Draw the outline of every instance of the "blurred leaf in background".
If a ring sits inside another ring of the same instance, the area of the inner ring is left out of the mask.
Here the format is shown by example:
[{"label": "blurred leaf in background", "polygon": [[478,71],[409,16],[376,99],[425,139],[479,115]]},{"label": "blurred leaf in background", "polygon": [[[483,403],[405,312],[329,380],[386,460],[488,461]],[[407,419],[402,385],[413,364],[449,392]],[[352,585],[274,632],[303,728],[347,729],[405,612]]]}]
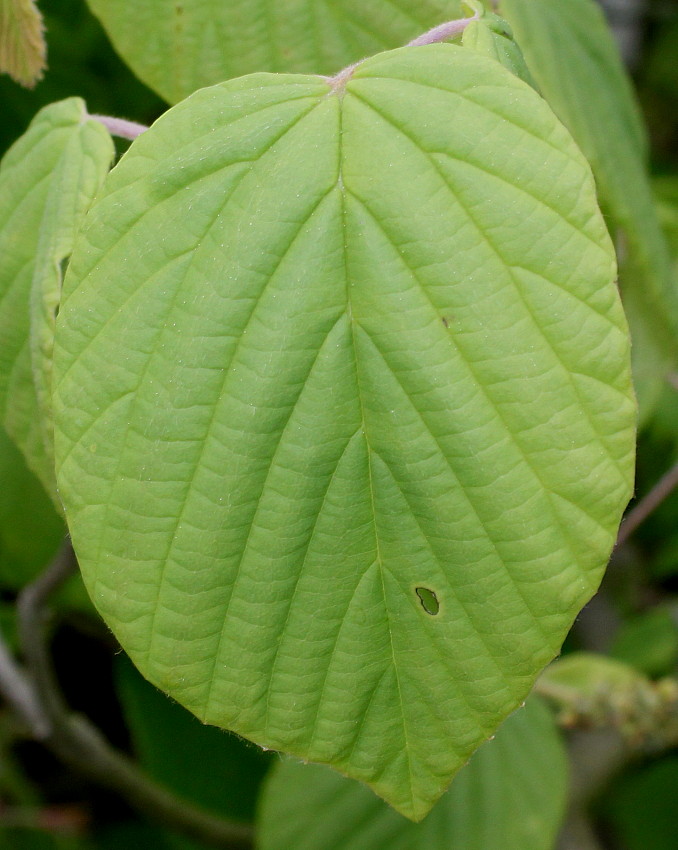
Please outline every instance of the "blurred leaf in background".
[{"label": "blurred leaf in background", "polygon": [[41,0],[40,7],[44,16],[48,49],[48,68],[43,80],[30,92],[22,88],[6,76],[0,76],[0,99],[2,119],[0,123],[0,153],[4,151],[24,130],[39,109],[46,104],[75,95],[84,98],[90,112],[134,119],[148,124],[166,109],[166,104],[141,83],[117,56],[101,27],[83,0]]},{"label": "blurred leaf in background", "polygon": [[678,830],[676,820],[676,789],[678,785],[678,755],[673,754],[632,768],[624,773],[608,790],[601,802],[600,810],[615,840],[613,847],[625,850],[678,850]]},{"label": "blurred leaf in background", "polygon": [[17,590],[33,578],[54,556],[65,534],[65,527],[37,479],[28,469],[21,454],[0,428],[0,586],[7,589]]},{"label": "blurred leaf in background", "polygon": [[666,676],[674,672],[678,658],[678,606],[663,605],[629,618],[624,621],[615,637],[610,653],[612,657],[625,662],[650,677]]}]

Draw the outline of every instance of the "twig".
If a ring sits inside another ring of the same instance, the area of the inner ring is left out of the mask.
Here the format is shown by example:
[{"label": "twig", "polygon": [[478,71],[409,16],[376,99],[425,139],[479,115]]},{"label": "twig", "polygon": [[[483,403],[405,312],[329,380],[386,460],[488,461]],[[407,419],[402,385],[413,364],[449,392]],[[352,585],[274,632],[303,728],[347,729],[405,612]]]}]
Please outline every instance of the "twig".
[{"label": "twig", "polygon": [[90,113],[89,118],[97,121],[103,125],[111,134],[125,139],[134,140],[149,128],[139,123],[118,118]]},{"label": "twig", "polygon": [[472,17],[464,18],[451,21],[438,25],[409,42],[408,46],[423,46],[441,42],[453,37],[463,32],[470,23],[479,19],[479,13],[476,12]]},{"label": "twig", "polygon": [[0,692],[20,720],[25,723],[32,736],[38,739],[43,739],[48,735],[50,727],[49,721],[42,711],[38,703],[32,686],[25,673],[17,664],[8,648],[2,635],[0,635]]},{"label": "twig", "polygon": [[[50,565],[30,584],[25,587],[18,597],[17,604],[19,642],[32,686],[35,692],[37,706],[42,713],[45,721],[46,733],[41,737],[48,738],[53,731],[53,718],[68,714],[68,708],[64,700],[54,673],[48,647],[47,632],[52,615],[48,605],[49,599],[77,570],[77,562],[71,544],[67,539]],[[34,737],[39,737],[34,729]]]},{"label": "twig", "polygon": [[52,666],[47,640],[47,633],[50,617],[48,606],[50,598],[74,572],[77,566],[71,545],[67,542],[41,576],[23,591],[18,602],[20,641],[27,668],[23,668],[13,657],[0,635],[0,691],[34,738],[40,741],[64,762],[93,781],[118,793],[142,813],[188,837],[214,847],[232,850],[250,850],[253,843],[253,831],[249,825],[234,823],[212,814],[178,797],[143,773],[129,757],[113,748],[87,719],[70,711],[59,688]]},{"label": "twig", "polygon": [[[470,23],[480,19],[480,14],[478,10],[473,16],[449,21],[436,26],[409,42],[406,46],[424,46],[445,41],[463,32]],[[325,78],[335,91],[341,92],[356,70],[365,60],[361,60],[348,66],[335,75]]]},{"label": "twig", "polygon": [[622,522],[617,538],[617,545],[622,545],[647,518],[678,486],[678,463],[667,472],[651,490],[629,513]]}]

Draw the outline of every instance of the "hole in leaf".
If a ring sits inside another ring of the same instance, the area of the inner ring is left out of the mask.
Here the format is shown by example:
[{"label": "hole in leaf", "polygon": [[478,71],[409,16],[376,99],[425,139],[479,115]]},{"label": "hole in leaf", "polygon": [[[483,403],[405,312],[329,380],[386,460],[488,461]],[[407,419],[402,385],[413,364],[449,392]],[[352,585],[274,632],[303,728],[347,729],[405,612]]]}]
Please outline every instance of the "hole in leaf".
[{"label": "hole in leaf", "polygon": [[430,615],[434,616],[438,614],[440,605],[436,595],[434,591],[428,588],[422,587],[416,587],[415,591],[418,597],[424,610]]}]

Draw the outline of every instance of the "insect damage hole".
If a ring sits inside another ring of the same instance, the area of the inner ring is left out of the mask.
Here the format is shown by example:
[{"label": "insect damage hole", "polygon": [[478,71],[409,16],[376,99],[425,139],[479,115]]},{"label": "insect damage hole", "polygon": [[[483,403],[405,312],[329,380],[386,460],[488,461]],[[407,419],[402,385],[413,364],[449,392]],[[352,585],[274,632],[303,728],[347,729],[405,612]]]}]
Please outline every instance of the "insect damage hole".
[{"label": "insect damage hole", "polygon": [[416,587],[415,591],[425,612],[430,615],[434,616],[438,614],[440,606],[436,593],[431,589],[424,587]]}]

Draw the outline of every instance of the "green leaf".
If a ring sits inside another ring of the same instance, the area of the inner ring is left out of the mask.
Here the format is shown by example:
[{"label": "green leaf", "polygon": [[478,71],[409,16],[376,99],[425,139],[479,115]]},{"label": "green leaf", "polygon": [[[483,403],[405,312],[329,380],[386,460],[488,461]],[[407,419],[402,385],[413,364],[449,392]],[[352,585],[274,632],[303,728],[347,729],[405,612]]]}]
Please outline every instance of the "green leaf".
[{"label": "green leaf", "polygon": [[671,175],[657,178],[653,181],[653,187],[657,201],[657,208],[660,222],[669,246],[675,270],[678,266],[678,176]]},{"label": "green leaf", "polygon": [[[27,468],[24,458],[2,428],[0,429],[0,590],[18,591],[35,578],[52,560],[63,541],[66,530],[62,517],[58,515],[53,504],[37,479]],[[97,617],[79,576],[73,576],[59,592],[53,601],[58,606],[76,610]]]},{"label": "green leaf", "polygon": [[422,823],[413,824],[389,808],[361,784],[346,779],[323,767],[304,765],[288,760],[279,764],[266,782],[258,819],[258,850],[428,850],[436,848],[523,850],[552,850],[563,814],[566,797],[568,766],[564,748],[550,712],[537,699],[530,699],[524,709],[513,714],[498,731],[495,739],[484,744],[454,780],[450,789]]},{"label": "green leaf", "polygon": [[626,662],[646,675],[656,677],[670,674],[675,668],[678,661],[678,621],[675,610],[669,606],[660,606],[627,619],[621,626],[613,642],[610,652],[613,658]]},{"label": "green leaf", "polygon": [[59,507],[55,486],[51,405],[51,376],[54,323],[60,297],[62,273],[71,252],[75,235],[94,196],[101,184],[113,158],[113,145],[109,133],[97,122],[89,119],[83,102],[75,97],[49,106],[39,112],[24,135],[8,151],[0,167],[0,280],[0,422],[23,452],[28,464]]},{"label": "green leaf", "polygon": [[514,40],[511,28],[505,20],[499,16],[484,9],[483,5],[477,0],[467,0],[466,4],[479,18],[467,25],[462,36],[462,45],[492,58],[499,62],[530,85],[537,88],[526,64],[520,48]]},{"label": "green leaf", "polygon": [[171,103],[176,103],[197,89],[229,78],[260,71],[333,74],[353,62],[385,49],[399,47],[431,27],[460,15],[460,0],[281,0],[147,0],[133,4],[126,0],[86,0],[109,34],[116,49],[140,79]]},{"label": "green leaf", "polygon": [[665,239],[659,225],[645,164],[647,146],[642,121],[613,39],[598,4],[591,0],[501,0],[500,11],[508,20],[529,67],[547,101],[571,133],[593,167],[602,206],[620,243],[622,295],[632,333],[635,383],[640,405],[641,422],[646,420],[657,401],[663,381],[678,359],[678,289]]},{"label": "green leaf", "polygon": [[0,72],[9,74],[15,81],[31,89],[42,77],[46,64],[46,47],[42,16],[33,0],[0,0]]},{"label": "green leaf", "polygon": [[[69,268],[57,330],[55,402],[58,477],[76,550],[94,602],[144,675],[205,721],[360,778],[410,817],[422,818],[469,755],[526,696],[539,669],[554,657],[575,615],[599,583],[632,482],[635,408],[630,384],[627,331],[614,282],[614,259],[586,162],[541,97],[495,61],[446,44],[401,49],[363,62],[349,79],[256,75],[203,90],[170,111],[130,146],[94,204]],[[421,605],[421,588],[434,593],[439,611]]]}]

